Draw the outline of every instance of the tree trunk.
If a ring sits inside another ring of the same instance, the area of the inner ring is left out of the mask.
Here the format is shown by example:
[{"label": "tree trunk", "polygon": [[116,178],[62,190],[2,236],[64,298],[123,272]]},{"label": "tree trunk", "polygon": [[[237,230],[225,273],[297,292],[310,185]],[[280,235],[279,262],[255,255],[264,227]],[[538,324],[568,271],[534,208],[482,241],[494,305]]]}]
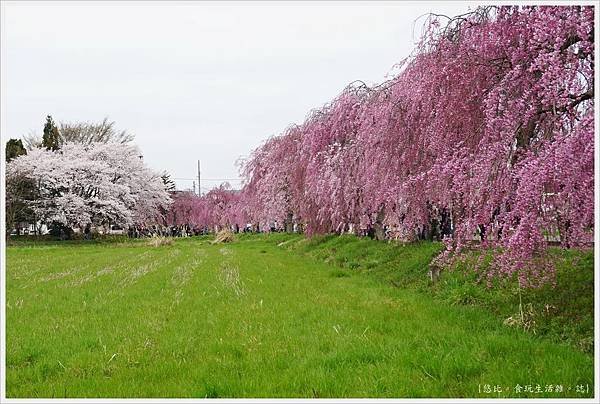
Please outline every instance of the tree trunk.
[{"label": "tree trunk", "polygon": [[293,214],[292,212],[288,212],[287,215],[287,217],[284,223],[285,231],[288,233],[293,233]]},{"label": "tree trunk", "polygon": [[378,240],[384,240],[385,238],[385,230],[384,228],[383,221],[385,217],[385,209],[386,208],[382,207],[381,208],[378,212],[376,218],[376,220],[373,226],[375,239]]}]

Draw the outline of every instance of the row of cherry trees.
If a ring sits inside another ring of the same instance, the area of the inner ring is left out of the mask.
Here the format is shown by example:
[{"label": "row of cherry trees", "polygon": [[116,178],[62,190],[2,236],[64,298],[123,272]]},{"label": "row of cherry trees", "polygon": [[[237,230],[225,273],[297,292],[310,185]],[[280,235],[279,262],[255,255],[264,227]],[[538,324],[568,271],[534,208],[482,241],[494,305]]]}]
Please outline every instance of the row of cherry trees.
[{"label": "row of cherry trees", "polygon": [[166,216],[166,224],[178,226],[189,226],[194,229],[213,231],[217,228],[220,229],[237,226],[242,228],[249,217],[244,214],[242,192],[231,189],[229,184],[225,183],[220,186],[213,189],[201,197],[191,192],[178,192],[173,195],[173,200],[169,210]]},{"label": "row of cherry trees", "polygon": [[399,65],[399,74],[375,88],[354,82],[329,104],[311,112],[303,124],[291,126],[256,149],[241,168],[247,182],[239,194],[219,188],[214,195],[196,199],[203,207],[197,210],[199,220],[223,225],[267,222],[274,219],[287,224],[293,221],[304,226],[308,234],[336,232],[373,226],[381,235],[383,226],[394,229],[396,235],[410,239],[436,232],[445,237],[449,253],[459,251],[478,234],[484,246],[502,247],[489,272],[489,277],[518,275],[523,285],[532,285],[552,279],[554,270],[546,255],[548,239],[557,239],[566,247],[575,247],[592,239],[594,202],[594,13],[592,7],[486,7],[458,17],[430,16],[414,54]]}]

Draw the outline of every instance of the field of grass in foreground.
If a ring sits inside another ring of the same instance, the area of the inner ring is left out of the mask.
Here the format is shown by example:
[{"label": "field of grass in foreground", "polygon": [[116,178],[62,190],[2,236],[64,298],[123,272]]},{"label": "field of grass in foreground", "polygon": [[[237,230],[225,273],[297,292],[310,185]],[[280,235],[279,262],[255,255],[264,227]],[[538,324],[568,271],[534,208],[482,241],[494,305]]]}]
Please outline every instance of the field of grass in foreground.
[{"label": "field of grass in foreground", "polygon": [[[360,261],[374,245],[357,243],[353,248],[357,264],[348,266],[347,256],[337,263],[335,253],[323,258],[316,243],[311,256],[309,242],[299,247],[300,238],[281,235],[242,238],[234,244],[210,245],[207,239],[176,240],[173,245],[153,248],[141,241],[121,243],[52,243],[7,247],[7,365],[6,384],[8,397],[496,397],[591,397],[593,393],[593,357],[573,347],[504,326],[485,306],[449,304],[400,279],[416,277],[416,269],[423,268],[439,246],[432,244],[398,247],[393,269],[388,261]],[[544,390],[547,385],[563,385],[564,392],[514,393],[515,385],[538,385]],[[393,273],[396,280],[392,284],[369,272]],[[481,390],[485,384],[501,387],[502,392],[489,394]],[[576,386],[586,386],[585,393],[576,392]]]}]

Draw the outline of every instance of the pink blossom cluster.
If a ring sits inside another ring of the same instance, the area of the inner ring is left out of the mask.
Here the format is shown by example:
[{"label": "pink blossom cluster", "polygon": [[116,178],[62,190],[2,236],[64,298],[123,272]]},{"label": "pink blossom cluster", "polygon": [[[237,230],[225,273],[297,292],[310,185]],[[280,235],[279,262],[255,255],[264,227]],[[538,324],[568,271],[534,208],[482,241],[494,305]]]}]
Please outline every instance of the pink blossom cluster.
[{"label": "pink blossom cluster", "polygon": [[237,225],[240,229],[244,227],[248,218],[241,199],[242,193],[236,190],[232,190],[228,183],[225,183],[220,186],[213,189],[203,196],[198,196],[190,191],[182,192],[177,192],[172,195],[172,203],[165,217],[167,224],[176,226],[187,225],[195,229],[213,231],[216,229],[221,229]]},{"label": "pink blossom cluster", "polygon": [[374,88],[354,82],[329,104],[311,112],[302,124],[291,126],[256,149],[242,168],[246,186],[237,194],[220,195],[202,217],[218,223],[288,221],[304,225],[308,234],[348,231],[380,223],[405,238],[414,238],[444,220],[451,222],[450,230],[445,233],[449,253],[456,253],[476,239],[485,247],[499,249],[488,276],[519,277],[523,286],[533,286],[553,279],[553,269],[547,254],[548,241],[557,241],[567,248],[576,247],[593,239],[594,105],[594,12],[592,6],[484,7],[445,22],[432,15],[413,55],[401,63],[398,75]]}]

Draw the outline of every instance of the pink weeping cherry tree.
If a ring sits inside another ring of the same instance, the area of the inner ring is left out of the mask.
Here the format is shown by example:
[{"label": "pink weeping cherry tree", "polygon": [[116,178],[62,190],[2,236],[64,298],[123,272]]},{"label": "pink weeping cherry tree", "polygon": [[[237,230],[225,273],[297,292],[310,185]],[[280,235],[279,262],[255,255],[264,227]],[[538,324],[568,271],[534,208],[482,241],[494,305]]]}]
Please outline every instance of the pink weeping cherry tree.
[{"label": "pink weeping cherry tree", "polygon": [[407,238],[430,236],[446,237],[449,252],[460,252],[464,245],[477,238],[483,247],[500,248],[488,276],[518,276],[523,286],[533,286],[553,279],[553,268],[546,255],[548,239],[557,239],[567,249],[589,241],[593,235],[594,61],[593,8],[576,6],[540,7],[483,7],[454,19],[431,14],[414,54],[400,64],[400,72],[391,80],[373,88],[353,84],[328,105],[312,112],[303,124],[292,127],[255,150],[243,170],[247,180],[242,195],[252,220],[293,217],[306,226],[308,234],[344,231],[348,226],[381,225],[392,227]]},{"label": "pink weeping cherry tree", "polygon": [[548,240],[558,241],[564,248],[577,247],[593,239],[594,185],[594,12],[591,6],[505,6],[480,8],[453,18],[431,14],[425,24],[422,35],[412,55],[398,64],[398,73],[388,81],[370,88],[360,81],[352,84],[330,103],[311,112],[303,123],[289,127],[253,151],[240,170],[246,182],[240,192],[221,186],[196,202],[207,224],[221,226],[250,223],[263,227],[274,219],[291,229],[291,222],[305,228],[308,235],[371,228],[377,238],[384,238],[384,227],[403,239],[443,238],[447,249],[438,259],[442,263],[473,242],[497,252],[486,274],[490,280],[496,277],[518,278],[522,286],[533,286],[553,281],[554,271],[548,252]]},{"label": "pink weeping cherry tree", "polygon": [[166,215],[166,222],[171,225],[181,226],[182,225],[188,225],[194,228],[199,229],[210,228],[212,225],[212,209],[208,204],[206,198],[202,198],[191,192],[183,192],[172,195],[173,201]]}]

